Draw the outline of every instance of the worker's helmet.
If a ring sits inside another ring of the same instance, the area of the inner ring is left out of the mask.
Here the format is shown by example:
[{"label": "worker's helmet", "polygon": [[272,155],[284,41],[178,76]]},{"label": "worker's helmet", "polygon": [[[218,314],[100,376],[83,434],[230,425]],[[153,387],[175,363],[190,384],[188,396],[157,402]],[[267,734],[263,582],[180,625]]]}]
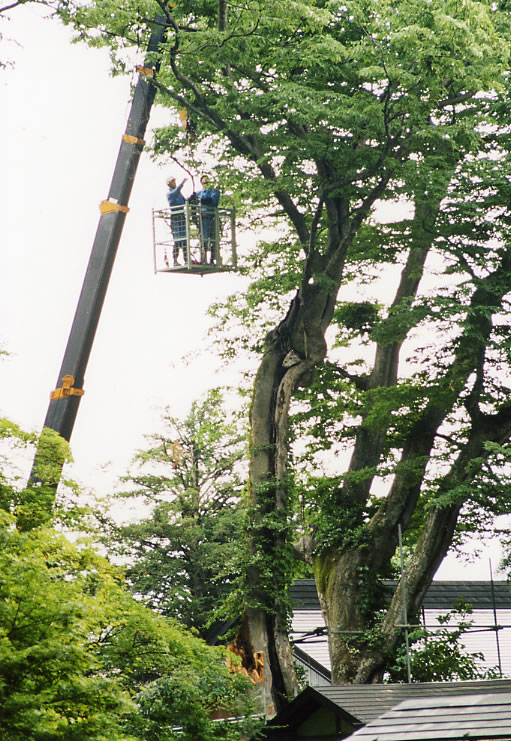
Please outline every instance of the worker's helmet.
[{"label": "worker's helmet", "polygon": [[176,177],[171,175],[171,176],[168,177],[166,181],[167,186],[170,186],[171,182],[176,181]]}]

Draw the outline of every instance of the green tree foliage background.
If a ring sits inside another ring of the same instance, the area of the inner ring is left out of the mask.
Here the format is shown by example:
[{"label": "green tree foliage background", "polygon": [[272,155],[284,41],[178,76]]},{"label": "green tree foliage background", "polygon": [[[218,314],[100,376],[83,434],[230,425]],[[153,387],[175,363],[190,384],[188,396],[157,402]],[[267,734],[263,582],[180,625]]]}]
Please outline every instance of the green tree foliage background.
[{"label": "green tree foliage background", "polygon": [[[248,678],[229,669],[237,661],[222,649],[211,647],[133,598],[126,587],[123,572],[97,553],[89,541],[69,532],[66,538],[66,522],[87,530],[85,515],[71,505],[54,508],[38,525],[41,499],[38,490],[48,482],[22,489],[12,482],[5,464],[0,474],[2,501],[0,512],[0,736],[7,741],[76,741],[84,739],[165,741],[175,739],[239,739],[257,731],[257,722],[250,718],[253,709]],[[34,444],[34,438],[2,419],[2,449],[8,459],[14,446]],[[22,512],[23,528],[18,527],[17,512]],[[239,716],[236,724],[221,718]],[[38,517],[27,518],[33,506]]]},{"label": "green tree foliage background", "polygon": [[184,627],[195,630],[205,640],[217,612],[239,576],[241,544],[243,540],[244,510],[242,492],[246,474],[246,435],[239,427],[234,414],[227,411],[222,392],[217,389],[208,392],[203,400],[193,402],[189,413],[183,421],[164,411],[161,432],[148,436],[148,447],[135,456],[132,473],[124,478],[122,487],[130,486],[116,496],[127,502],[138,502],[148,514],[129,524],[119,525],[110,519],[105,544],[110,551],[127,559],[126,577],[131,590],[156,612],[175,619]]}]

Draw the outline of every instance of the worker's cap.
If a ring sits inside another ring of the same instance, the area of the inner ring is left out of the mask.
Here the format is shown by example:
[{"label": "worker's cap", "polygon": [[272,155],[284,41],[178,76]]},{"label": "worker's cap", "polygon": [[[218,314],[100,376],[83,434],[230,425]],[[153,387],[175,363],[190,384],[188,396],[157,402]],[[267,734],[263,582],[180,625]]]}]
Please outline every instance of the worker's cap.
[{"label": "worker's cap", "polygon": [[166,181],[166,184],[169,185],[172,183],[170,182],[174,182],[176,181],[176,177],[172,175],[168,177]]}]

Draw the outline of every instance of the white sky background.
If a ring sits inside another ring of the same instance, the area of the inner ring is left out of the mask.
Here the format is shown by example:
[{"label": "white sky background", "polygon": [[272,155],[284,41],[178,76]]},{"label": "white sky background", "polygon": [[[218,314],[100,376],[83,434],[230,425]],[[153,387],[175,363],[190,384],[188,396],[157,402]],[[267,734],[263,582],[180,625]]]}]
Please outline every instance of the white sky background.
[{"label": "white sky background", "polygon": [[[0,415],[6,416],[27,430],[38,431],[42,425],[57,378],[98,223],[100,201],[106,199],[130,106],[130,78],[110,78],[108,52],[70,44],[71,32],[58,23],[44,20],[42,10],[26,5],[12,11],[10,22],[0,16],[1,56],[13,60],[14,66],[0,72],[0,205],[0,348],[8,351],[11,357],[0,361]],[[151,209],[166,207],[166,176],[177,169],[171,162],[158,165],[142,154],[130,200],[130,206],[84,382],[84,392],[71,441],[75,463],[69,473],[86,487],[106,495],[117,477],[125,472],[134,451],[144,445],[143,435],[157,431],[162,408],[168,404],[175,415],[185,415],[192,401],[209,387],[236,381],[234,375],[214,372],[220,365],[215,355],[204,353],[205,335],[210,322],[205,312],[211,302],[243,285],[241,279],[230,275],[192,276],[153,273]],[[495,577],[501,550],[496,542],[468,567],[448,557],[435,577],[444,579],[489,579],[489,557]],[[168,113],[155,108],[149,127],[163,123]],[[179,361],[186,352],[197,356],[187,368]]]},{"label": "white sky background", "polygon": [[[11,12],[11,23],[0,20],[3,53],[16,64],[0,73],[1,122],[1,155],[0,346],[12,356],[0,362],[0,412],[28,430],[40,430],[57,379],[99,219],[99,204],[107,195],[130,108],[130,78],[110,77],[108,52],[70,44],[71,32],[58,23],[42,19],[43,11],[26,5]],[[121,241],[85,377],[83,395],[71,441],[75,463],[72,474],[84,484],[105,494],[114,475],[123,473],[134,451],[145,444],[142,436],[157,430],[162,408],[169,403],[173,414],[185,415],[192,401],[208,388],[234,380],[216,374],[217,357],[203,353],[209,320],[205,313],[210,303],[241,285],[241,279],[226,274],[203,277],[153,273],[151,209],[167,207],[165,179],[177,167],[172,162],[156,165],[145,152],[140,159]],[[154,109],[150,126],[167,120],[168,111]],[[197,353],[197,359],[187,368],[179,361],[184,353]],[[111,460],[111,477],[99,469]],[[14,38],[19,45],[5,43],[8,36]]]}]

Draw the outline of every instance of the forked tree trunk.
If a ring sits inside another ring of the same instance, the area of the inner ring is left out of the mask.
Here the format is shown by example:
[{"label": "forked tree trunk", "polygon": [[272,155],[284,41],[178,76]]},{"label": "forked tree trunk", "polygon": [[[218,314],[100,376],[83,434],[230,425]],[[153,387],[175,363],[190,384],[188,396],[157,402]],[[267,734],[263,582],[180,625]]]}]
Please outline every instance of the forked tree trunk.
[{"label": "forked tree trunk", "polygon": [[[297,690],[287,631],[287,615],[284,597],[288,586],[291,551],[288,526],[293,512],[286,484],[288,414],[292,395],[297,386],[307,382],[308,373],[326,356],[325,331],[331,320],[342,272],[342,252],[339,248],[333,261],[324,263],[321,282],[305,279],[284,321],[267,337],[267,346],[255,383],[251,413],[250,528],[248,533],[252,562],[247,573],[248,596],[243,625],[244,655],[249,668],[255,654],[264,656],[263,694],[267,714],[275,713]],[[484,348],[491,330],[490,307],[499,306],[509,278],[510,266],[505,259],[495,273],[486,278],[472,296],[472,308],[453,362],[444,379],[444,392],[439,399],[431,398],[402,446],[402,473],[396,473],[392,487],[373,517],[364,525],[359,544],[331,550],[314,557],[314,573],[329,635],[334,683],[364,683],[381,681],[386,662],[402,638],[402,584],[393,598],[378,632],[368,639],[367,628],[375,611],[374,593],[382,566],[390,562],[398,544],[398,525],[406,531],[418,501],[426,467],[440,425],[454,407],[470,375],[484,363]],[[415,615],[437,568],[449,548],[461,505],[432,510],[424,525],[422,535],[404,576],[409,619]],[[414,297],[427,253],[434,235],[433,223],[438,203],[416,210],[414,242],[396,296],[395,306]],[[474,411],[473,432],[445,480],[446,491],[463,481],[468,462],[475,456],[484,455],[484,441],[506,439],[511,425],[506,412],[486,421]],[[395,385],[399,353],[406,331],[395,343],[378,348],[373,372],[368,380],[369,388]],[[385,436],[381,430],[361,427],[352,460],[352,471],[377,465]],[[362,513],[368,496],[367,482],[362,480],[358,485],[345,487],[346,504]]]},{"label": "forked tree trunk", "polygon": [[[324,618],[328,628],[333,684],[380,682],[389,659],[404,638],[402,625],[416,616],[435,573],[450,547],[464,499],[459,496],[450,496],[450,503],[441,502],[437,508],[432,505],[422,527],[420,535],[397,590],[389,602],[380,594],[380,608],[385,609],[385,617],[372,635],[367,630],[370,614],[368,603],[375,595],[382,566],[390,562],[398,544],[398,528],[407,529],[417,505],[428,461],[440,426],[456,404],[470,377],[482,375],[486,347],[492,330],[492,312],[499,309],[511,278],[511,256],[505,255],[497,269],[482,280],[472,296],[466,322],[452,361],[443,380],[442,394],[432,396],[408,434],[401,453],[402,468],[396,472],[390,491],[369,521],[360,523],[359,542],[355,545],[326,551],[314,557],[314,571]],[[472,464],[488,456],[488,443],[504,444],[511,433],[511,404],[492,415],[486,415],[479,409],[479,396],[482,387],[476,381],[465,405],[472,421],[466,440],[458,439],[458,453],[446,475],[436,483],[439,496],[467,488],[473,477]],[[361,438],[366,449],[378,452],[379,428]],[[357,492],[355,487],[348,493],[356,505]],[[367,496],[363,481],[360,497]]]}]

